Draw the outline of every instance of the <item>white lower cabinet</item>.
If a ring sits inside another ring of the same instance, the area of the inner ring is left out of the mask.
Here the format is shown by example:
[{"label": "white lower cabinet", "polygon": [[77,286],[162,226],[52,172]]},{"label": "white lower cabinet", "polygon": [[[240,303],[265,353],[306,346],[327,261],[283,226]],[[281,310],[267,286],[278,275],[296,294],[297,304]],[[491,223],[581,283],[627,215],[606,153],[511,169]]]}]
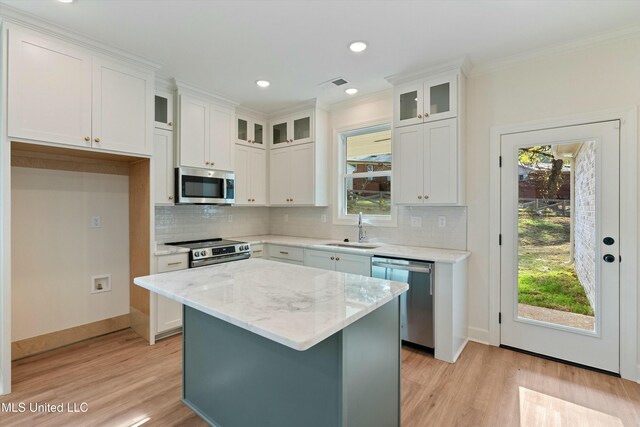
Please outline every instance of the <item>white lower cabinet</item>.
[{"label": "white lower cabinet", "polygon": [[251,247],[251,257],[254,258],[266,258],[266,256],[263,244],[252,244]]},{"label": "white lower cabinet", "polygon": [[[163,335],[170,331],[175,330],[179,332],[178,328],[182,327],[182,304],[159,295],[153,294],[156,299],[156,339],[159,335]],[[157,273],[160,273],[185,269],[188,268],[188,253],[180,253],[176,254],[157,256]]]},{"label": "white lower cabinet", "polygon": [[267,249],[268,259],[280,262],[288,263],[298,265],[304,265],[304,249],[299,247],[286,246],[284,245],[268,244]]},{"label": "white lower cabinet", "polygon": [[369,256],[330,252],[317,250],[304,249],[304,265],[307,266],[347,273],[363,275],[364,276],[371,276],[371,257]]}]

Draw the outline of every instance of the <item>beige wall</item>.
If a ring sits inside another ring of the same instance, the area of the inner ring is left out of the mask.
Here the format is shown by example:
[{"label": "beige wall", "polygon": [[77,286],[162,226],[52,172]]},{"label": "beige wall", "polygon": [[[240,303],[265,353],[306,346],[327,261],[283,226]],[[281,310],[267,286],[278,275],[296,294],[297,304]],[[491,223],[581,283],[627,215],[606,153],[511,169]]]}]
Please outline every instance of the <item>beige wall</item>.
[{"label": "beige wall", "polygon": [[469,278],[469,324],[474,338],[488,340],[489,314],[489,241],[496,236],[489,236],[489,172],[490,130],[492,126],[508,125],[542,119],[552,118],[636,105],[640,103],[640,36],[636,36],[550,56],[536,58],[484,72],[479,70],[467,80],[467,193],[469,230],[468,235],[468,247],[471,252]]},{"label": "beige wall", "polygon": [[[12,341],[19,340],[129,313],[128,176],[123,176],[12,167]],[[91,275],[111,274],[112,292],[90,294]],[[90,228],[90,217],[100,215],[102,220],[102,228]]]}]

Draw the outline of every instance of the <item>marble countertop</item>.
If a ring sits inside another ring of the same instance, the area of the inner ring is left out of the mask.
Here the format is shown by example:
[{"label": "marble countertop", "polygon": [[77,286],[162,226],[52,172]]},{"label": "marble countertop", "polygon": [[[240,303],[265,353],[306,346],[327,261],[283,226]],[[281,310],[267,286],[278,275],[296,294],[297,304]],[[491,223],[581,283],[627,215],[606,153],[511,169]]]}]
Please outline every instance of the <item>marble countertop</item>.
[{"label": "marble countertop", "polygon": [[322,341],[408,290],[408,284],[344,273],[251,258],[244,260],[135,278],[133,283],[144,288],[296,350],[303,351]]},{"label": "marble countertop", "polygon": [[190,252],[188,248],[181,247],[162,244],[157,244],[156,247],[155,252],[154,252],[156,256],[160,256],[176,254],[181,253],[185,253]]},{"label": "marble countertop", "polygon": [[299,237],[276,235],[258,235],[256,236],[229,237],[229,239],[243,241],[253,244],[267,243],[272,244],[277,244],[344,253],[350,253],[363,255],[380,256],[386,256],[436,262],[449,263],[456,263],[465,259],[470,256],[470,252],[466,251],[432,248],[386,244],[373,241],[365,243],[378,246],[373,249],[351,248],[328,246],[327,243],[341,243],[337,240]]}]

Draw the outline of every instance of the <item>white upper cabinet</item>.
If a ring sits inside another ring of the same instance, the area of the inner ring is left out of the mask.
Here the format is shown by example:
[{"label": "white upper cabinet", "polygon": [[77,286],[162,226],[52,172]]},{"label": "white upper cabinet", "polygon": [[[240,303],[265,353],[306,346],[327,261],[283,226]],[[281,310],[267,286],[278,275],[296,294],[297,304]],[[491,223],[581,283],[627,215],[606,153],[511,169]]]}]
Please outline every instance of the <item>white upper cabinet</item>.
[{"label": "white upper cabinet", "polygon": [[266,129],[265,122],[257,119],[251,118],[247,116],[236,116],[236,143],[239,144],[246,145],[258,148],[264,149],[266,145]]},{"label": "white upper cabinet", "polygon": [[302,205],[315,205],[317,192],[315,176],[315,144],[304,144],[286,149],[270,151],[270,204],[275,205],[287,205],[291,206]]},{"label": "white upper cabinet", "polygon": [[173,205],[175,201],[174,196],[173,151],[173,132],[162,129],[156,129],[154,133],[154,145],[153,158],[155,166],[155,204],[160,205]]},{"label": "white upper cabinet", "polygon": [[8,76],[8,136],[16,138],[127,153],[150,155],[152,150],[152,133],[154,73],[117,62],[93,56],[88,52],[71,44],[11,27],[9,31]]},{"label": "white upper cabinet", "polygon": [[174,127],[174,115],[173,111],[174,107],[174,95],[168,92],[156,91],[155,95],[154,112],[155,128],[172,131]]},{"label": "white upper cabinet", "polygon": [[270,126],[271,132],[271,148],[280,148],[292,145],[309,143],[315,140],[315,125],[314,121],[315,115],[313,110],[309,110],[272,120]]},{"label": "white upper cabinet", "polygon": [[234,150],[233,138],[235,113],[232,109],[218,106],[210,103],[206,100],[184,95],[179,95],[179,124],[178,157],[177,162],[179,166],[205,168],[225,170],[234,170]]},{"label": "white upper cabinet", "polygon": [[266,182],[267,178],[266,171],[266,154],[265,150],[236,144],[235,163],[235,179],[236,205],[249,205],[256,206],[265,205],[267,200],[266,193]]},{"label": "white upper cabinet", "polygon": [[394,91],[394,123],[395,127],[411,125],[456,117],[458,113],[458,96],[457,73],[426,80],[420,80],[398,86]]},{"label": "white upper cabinet", "polygon": [[395,182],[396,203],[408,205],[457,205],[462,204],[460,186],[459,148],[457,134],[457,119],[450,119],[417,126],[402,127],[396,130],[393,147],[394,157],[400,166],[395,168],[397,175]]}]

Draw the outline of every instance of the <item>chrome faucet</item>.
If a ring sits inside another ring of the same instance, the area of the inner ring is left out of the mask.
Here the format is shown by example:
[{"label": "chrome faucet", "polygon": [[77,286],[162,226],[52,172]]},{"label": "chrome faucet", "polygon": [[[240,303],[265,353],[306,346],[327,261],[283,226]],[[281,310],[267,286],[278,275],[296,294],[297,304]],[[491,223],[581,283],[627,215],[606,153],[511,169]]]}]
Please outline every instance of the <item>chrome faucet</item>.
[{"label": "chrome faucet", "polygon": [[367,234],[365,230],[363,228],[362,213],[361,211],[358,215],[358,242],[360,243],[367,239]]}]

